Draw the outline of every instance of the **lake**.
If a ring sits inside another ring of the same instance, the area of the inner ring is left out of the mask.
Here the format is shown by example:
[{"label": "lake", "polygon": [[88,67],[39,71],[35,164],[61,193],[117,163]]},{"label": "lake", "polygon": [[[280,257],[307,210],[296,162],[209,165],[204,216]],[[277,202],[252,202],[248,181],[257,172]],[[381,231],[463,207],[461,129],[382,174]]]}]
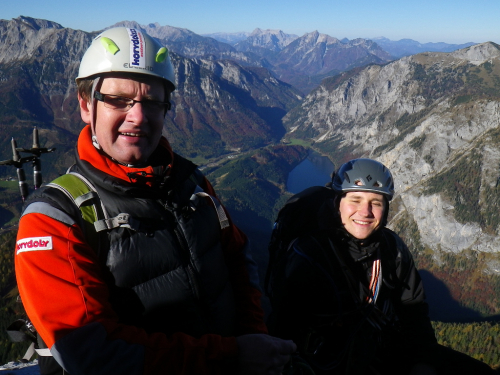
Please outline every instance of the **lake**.
[{"label": "lake", "polygon": [[287,190],[292,193],[296,194],[309,187],[314,186],[324,186],[327,182],[331,181],[331,175],[335,168],[335,167],[328,157],[319,154],[315,152],[311,151],[308,157],[293,169],[288,176],[287,185]]}]

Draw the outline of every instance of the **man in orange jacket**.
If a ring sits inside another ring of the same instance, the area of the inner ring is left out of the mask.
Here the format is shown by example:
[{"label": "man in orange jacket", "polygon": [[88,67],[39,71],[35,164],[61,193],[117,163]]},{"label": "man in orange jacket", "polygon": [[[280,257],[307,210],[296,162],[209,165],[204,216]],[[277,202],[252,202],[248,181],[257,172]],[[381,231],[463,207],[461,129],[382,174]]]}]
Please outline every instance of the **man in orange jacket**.
[{"label": "man in orange jacket", "polygon": [[[279,374],[296,347],[294,343],[269,336],[264,324],[255,265],[249,256],[246,237],[230,220],[211,186],[194,164],[173,152],[166,138],[162,137],[163,118],[170,105],[170,94],[175,89],[173,69],[167,49],[142,31],[131,28],[112,28],[96,37],[82,59],[77,80],[81,116],[86,125],[78,139],[76,164],[69,172],[87,184],[90,192],[75,201],[61,185],[50,184],[34,193],[26,203],[19,227],[15,259],[17,280],[22,300],[28,315],[52,357],[40,357],[42,374]],[[101,218],[90,228],[78,205],[93,202]]]}]

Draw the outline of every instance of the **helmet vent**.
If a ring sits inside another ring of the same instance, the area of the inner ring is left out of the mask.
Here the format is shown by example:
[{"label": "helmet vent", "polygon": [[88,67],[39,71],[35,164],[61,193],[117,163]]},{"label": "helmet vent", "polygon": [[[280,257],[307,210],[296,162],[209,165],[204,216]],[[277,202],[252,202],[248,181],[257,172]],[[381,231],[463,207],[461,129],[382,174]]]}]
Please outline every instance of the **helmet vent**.
[{"label": "helmet vent", "polygon": [[160,48],[155,57],[155,61],[158,63],[161,63],[165,61],[168,56],[168,49],[165,47],[161,47],[163,48]]},{"label": "helmet vent", "polygon": [[106,50],[107,51],[113,55],[114,55],[120,50],[119,48],[114,41],[106,37],[102,37],[101,36],[100,41],[102,45]]},{"label": "helmet vent", "polygon": [[394,195],[394,183],[393,178],[389,170],[381,163],[375,160],[362,158],[348,161],[340,167],[334,176],[332,182],[332,187],[336,192],[341,193],[352,191],[372,192],[385,195],[390,202]]}]

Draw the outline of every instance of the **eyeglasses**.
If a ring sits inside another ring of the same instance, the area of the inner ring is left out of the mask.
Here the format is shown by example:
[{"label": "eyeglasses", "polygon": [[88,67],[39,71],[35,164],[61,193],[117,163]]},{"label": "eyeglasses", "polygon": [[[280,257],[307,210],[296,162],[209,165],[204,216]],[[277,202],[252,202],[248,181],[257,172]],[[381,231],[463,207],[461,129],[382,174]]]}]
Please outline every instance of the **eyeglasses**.
[{"label": "eyeglasses", "polygon": [[171,103],[151,100],[142,100],[140,101],[125,97],[115,95],[107,94],[103,94],[95,90],[94,94],[94,98],[104,103],[104,106],[108,108],[123,112],[127,112],[137,103],[141,103],[144,109],[151,112],[163,111],[164,112],[168,111],[171,107]]}]

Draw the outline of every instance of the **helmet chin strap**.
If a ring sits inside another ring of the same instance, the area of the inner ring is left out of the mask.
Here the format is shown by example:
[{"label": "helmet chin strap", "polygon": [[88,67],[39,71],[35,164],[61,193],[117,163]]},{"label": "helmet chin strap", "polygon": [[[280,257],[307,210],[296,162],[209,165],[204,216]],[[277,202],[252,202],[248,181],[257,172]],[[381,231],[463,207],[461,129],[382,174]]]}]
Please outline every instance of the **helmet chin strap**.
[{"label": "helmet chin strap", "polygon": [[113,158],[108,156],[112,161],[118,164],[131,168],[144,168],[148,166],[149,165],[148,163],[144,163],[132,164],[121,162]]},{"label": "helmet chin strap", "polygon": [[121,162],[113,158],[105,153],[102,149],[98,141],[95,130],[96,126],[97,99],[94,96],[95,91],[99,90],[101,86],[103,81],[102,77],[99,76],[94,79],[92,86],[91,95],[92,114],[91,121],[91,128],[92,138],[91,136],[93,146],[98,150],[99,150],[106,155],[112,160],[116,163],[132,168],[142,168],[147,167],[148,163],[129,164],[127,163]]},{"label": "helmet chin strap", "polygon": [[97,140],[97,138],[94,134],[91,139],[92,139],[92,143],[95,148],[99,150],[101,149],[101,148]]},{"label": "helmet chin strap", "polygon": [[96,124],[97,99],[94,96],[95,91],[97,91],[102,83],[102,80],[100,76],[99,76],[94,79],[92,86],[91,94],[92,116],[91,121],[92,143],[93,145],[96,149],[101,150],[101,146],[98,142],[95,130]]}]

